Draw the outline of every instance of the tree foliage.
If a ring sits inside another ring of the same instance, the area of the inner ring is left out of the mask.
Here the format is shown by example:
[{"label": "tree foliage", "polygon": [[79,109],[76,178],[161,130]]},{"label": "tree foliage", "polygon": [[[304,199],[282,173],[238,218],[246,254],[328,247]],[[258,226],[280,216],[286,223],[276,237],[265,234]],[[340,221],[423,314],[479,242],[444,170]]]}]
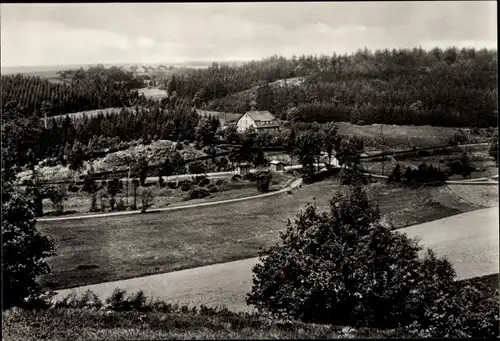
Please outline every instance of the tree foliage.
[{"label": "tree foliage", "polygon": [[[309,204],[297,217],[294,224],[289,222],[285,232],[281,234],[281,242],[260,253],[261,262],[254,267],[253,287],[246,301],[261,311],[282,316],[288,316],[309,322],[382,328],[394,328],[405,327],[412,333],[418,335],[426,332],[433,336],[476,336],[488,333],[498,335],[498,309],[492,313],[485,310],[494,306],[490,300],[486,308],[476,307],[472,314],[466,314],[457,307],[466,302],[467,293],[455,291],[455,273],[451,265],[446,259],[437,257],[429,249],[422,260],[418,254],[421,248],[416,241],[381,225],[379,209],[368,199],[362,187],[354,186],[346,193],[339,193],[332,198],[329,211],[320,213],[315,206]],[[454,329],[446,322],[452,320],[461,322],[453,324]],[[478,318],[487,317],[486,321],[480,322]]]},{"label": "tree foliage", "polygon": [[265,170],[261,170],[255,174],[255,179],[257,190],[260,192],[268,192],[273,178],[272,172]]},{"label": "tree foliage", "polygon": [[43,292],[42,288],[37,281],[37,277],[50,272],[50,268],[45,259],[55,254],[54,242],[50,237],[42,235],[36,226],[35,214],[32,202],[28,201],[23,193],[11,192],[12,188],[6,183],[2,183],[2,301],[3,309],[24,304],[26,299],[36,297]]}]

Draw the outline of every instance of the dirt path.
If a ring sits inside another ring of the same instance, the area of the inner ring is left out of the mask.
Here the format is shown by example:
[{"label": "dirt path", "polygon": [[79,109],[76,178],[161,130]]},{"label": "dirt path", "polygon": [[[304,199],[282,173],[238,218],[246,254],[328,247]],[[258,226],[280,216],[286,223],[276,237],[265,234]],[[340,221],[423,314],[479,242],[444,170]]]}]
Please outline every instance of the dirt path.
[{"label": "dirt path", "polygon": [[[132,293],[142,289],[147,295],[163,299],[167,302],[198,305],[203,304],[210,306],[224,305],[231,309],[241,311],[248,311],[252,309],[245,304],[246,293],[251,290],[252,282],[252,267],[258,262],[257,257],[238,261],[195,268],[163,274],[141,277],[119,281],[86,286],[73,289],[60,290],[56,299],[63,297],[73,290],[78,294],[82,294],[88,289],[94,291],[102,298],[108,297],[117,286]],[[452,263],[457,272],[458,279],[464,279],[498,273],[499,265],[499,246],[498,207],[494,207],[461,214],[427,223],[412,226],[399,230],[406,233],[412,237],[420,237],[423,244],[435,250],[437,254],[446,256]]]}]

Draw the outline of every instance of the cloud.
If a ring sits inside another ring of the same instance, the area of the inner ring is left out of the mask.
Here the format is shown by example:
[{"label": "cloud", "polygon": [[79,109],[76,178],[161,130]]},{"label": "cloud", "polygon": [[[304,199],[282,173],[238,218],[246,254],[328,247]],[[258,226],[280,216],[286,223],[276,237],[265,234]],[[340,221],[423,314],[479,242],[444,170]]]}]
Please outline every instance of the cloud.
[{"label": "cloud", "polygon": [[496,46],[496,1],[468,1],[406,2],[255,3],[145,3],[15,4],[1,5],[2,17],[1,23],[2,65],[37,64],[62,64],[106,62],[170,62],[184,60],[208,60],[257,59],[274,54],[290,55],[311,54],[349,53],[361,48],[390,48],[435,45],[445,47],[453,41],[459,46]]},{"label": "cloud", "polygon": [[139,37],[137,40],[138,45],[142,47],[151,47],[155,46],[155,42],[153,39],[145,37]]}]

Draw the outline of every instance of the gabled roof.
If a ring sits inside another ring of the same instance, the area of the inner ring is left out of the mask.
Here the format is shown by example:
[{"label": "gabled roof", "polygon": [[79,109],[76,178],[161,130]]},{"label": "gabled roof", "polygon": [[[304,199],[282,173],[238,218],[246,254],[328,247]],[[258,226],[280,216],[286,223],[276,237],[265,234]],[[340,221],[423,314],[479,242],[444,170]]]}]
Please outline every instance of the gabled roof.
[{"label": "gabled roof", "polygon": [[266,110],[264,111],[250,111],[246,112],[247,115],[251,117],[254,121],[258,122],[259,121],[273,121],[277,118],[268,111]]},{"label": "gabled roof", "polygon": [[279,160],[273,160],[268,163],[273,164],[283,164],[285,163]]}]

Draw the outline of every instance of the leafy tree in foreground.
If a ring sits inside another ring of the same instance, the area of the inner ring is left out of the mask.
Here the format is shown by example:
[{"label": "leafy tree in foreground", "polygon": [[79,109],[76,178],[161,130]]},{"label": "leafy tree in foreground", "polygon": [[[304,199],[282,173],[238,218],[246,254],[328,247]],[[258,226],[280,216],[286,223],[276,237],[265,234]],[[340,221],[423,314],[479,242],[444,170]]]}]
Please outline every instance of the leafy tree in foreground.
[{"label": "leafy tree in foreground", "polygon": [[24,195],[16,192],[11,192],[7,183],[2,183],[2,301],[3,309],[24,304],[27,299],[37,297],[43,292],[35,277],[48,273],[50,269],[49,265],[45,262],[45,258],[55,255],[55,249],[52,239],[41,234],[36,227],[36,219],[32,203],[27,200]]},{"label": "leafy tree in foreground", "polygon": [[[498,308],[489,311],[498,304],[481,296],[482,304],[474,306],[467,304],[470,295],[464,291],[457,292],[454,285],[455,273],[450,263],[445,259],[438,258],[429,250],[422,260],[417,253],[422,249],[416,241],[382,226],[378,208],[369,201],[362,187],[356,186],[345,194],[340,193],[331,200],[329,212],[320,213],[315,206],[309,205],[298,215],[294,224],[289,222],[286,231],[281,234],[281,243],[260,253],[261,263],[254,267],[253,287],[247,298],[247,303],[256,306],[260,311],[297,318],[307,322],[386,328],[404,328],[414,335],[439,336],[475,336],[498,333]],[[460,305],[468,306],[465,315]]]}]

